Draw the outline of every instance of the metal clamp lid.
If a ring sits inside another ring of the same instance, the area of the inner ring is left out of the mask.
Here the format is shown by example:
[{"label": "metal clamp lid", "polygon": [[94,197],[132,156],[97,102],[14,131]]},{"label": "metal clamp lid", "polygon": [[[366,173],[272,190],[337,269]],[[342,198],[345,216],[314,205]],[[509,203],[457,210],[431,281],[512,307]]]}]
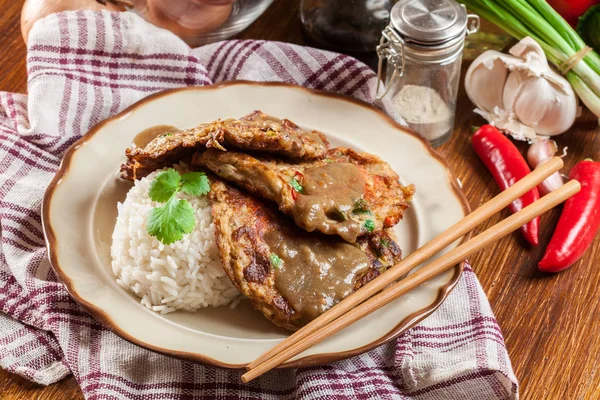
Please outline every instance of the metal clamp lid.
[{"label": "metal clamp lid", "polygon": [[386,88],[383,94],[379,95],[379,89],[382,81],[383,61],[386,60],[393,68],[393,72],[392,76],[389,80],[390,83],[394,81],[397,76],[402,76],[404,70],[405,64],[404,41],[391,26],[387,26],[382,33],[382,37],[379,44],[376,49],[379,61],[378,62],[377,82],[375,96],[377,100],[381,100],[388,92],[390,90],[391,84],[386,84]]},{"label": "metal clamp lid", "polygon": [[[468,14],[467,17],[467,23],[466,32],[467,36],[478,32],[480,28],[480,18],[478,15],[474,14]],[[464,4],[462,7],[465,8]]]},{"label": "metal clamp lid", "polygon": [[401,0],[391,9],[391,23],[404,39],[407,42],[411,42],[422,45],[439,45],[449,41],[463,34],[467,23],[467,15],[465,7],[454,0]]}]

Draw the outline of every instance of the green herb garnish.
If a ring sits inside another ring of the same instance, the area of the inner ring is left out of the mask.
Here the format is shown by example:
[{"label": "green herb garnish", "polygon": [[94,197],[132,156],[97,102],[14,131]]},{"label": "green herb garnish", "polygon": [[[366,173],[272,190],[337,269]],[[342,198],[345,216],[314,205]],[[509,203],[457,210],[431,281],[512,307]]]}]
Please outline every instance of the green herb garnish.
[{"label": "green herb garnish", "polygon": [[270,258],[271,266],[272,264],[273,268],[278,269],[280,268],[283,261],[282,260],[277,254],[273,253],[271,253],[269,257]]},{"label": "green herb garnish", "polygon": [[196,196],[206,195],[210,190],[210,186],[208,178],[204,172],[188,172],[181,176],[181,190],[185,193],[189,195]]},{"label": "green herb garnish", "polygon": [[369,232],[373,232],[374,228],[375,228],[375,224],[373,220],[369,219],[367,219],[364,224],[365,229]]},{"label": "green herb garnish", "polygon": [[183,238],[183,235],[191,232],[195,226],[194,212],[193,208],[186,200],[178,199],[176,195],[180,190],[189,195],[196,196],[204,195],[211,190],[207,176],[202,172],[191,172],[182,174],[171,168],[156,175],[149,188],[149,196],[154,202],[165,203],[163,206],[154,208],[148,217],[147,226],[147,232],[165,244],[170,244]]},{"label": "green herb garnish", "polygon": [[389,246],[389,241],[387,239],[383,238],[380,241],[381,246],[385,247],[383,248],[388,248]]},{"label": "green herb garnish", "polygon": [[362,198],[360,198],[356,200],[354,204],[353,213],[358,214],[363,214],[367,213],[370,214],[370,212],[368,208],[368,203]]},{"label": "green herb garnish", "polygon": [[300,184],[296,179],[294,176],[290,181],[290,185],[298,192],[302,192],[303,188]]},{"label": "green herb garnish", "polygon": [[195,224],[194,211],[191,205],[185,200],[177,199],[174,195],[161,207],[157,207],[152,210],[147,222],[147,230],[150,235],[154,236],[163,243],[168,245],[183,238],[184,234],[190,233],[193,229]]},{"label": "green herb garnish", "polygon": [[180,190],[181,176],[177,171],[171,168],[156,175],[149,187],[149,197],[154,201],[161,202],[166,202],[176,193]]}]

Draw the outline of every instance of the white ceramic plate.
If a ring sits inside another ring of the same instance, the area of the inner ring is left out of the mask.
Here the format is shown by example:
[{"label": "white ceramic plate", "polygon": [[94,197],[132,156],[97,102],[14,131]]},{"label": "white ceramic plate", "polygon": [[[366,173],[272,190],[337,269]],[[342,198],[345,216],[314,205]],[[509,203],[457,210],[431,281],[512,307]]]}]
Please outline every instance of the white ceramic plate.
[{"label": "white ceramic plate", "polygon": [[[333,145],[343,145],[380,155],[401,177],[402,184],[415,183],[417,190],[413,202],[396,231],[405,256],[462,218],[469,211],[468,204],[446,164],[422,139],[398,125],[381,112],[357,100],[280,83],[233,82],[214,86],[165,91],[143,99],[118,115],[97,125],[68,151],[55,178],[47,190],[43,206],[43,221],[52,265],[72,296],[107,326],[126,339],[147,348],[167,354],[225,367],[242,367],[282,340],[287,333],[275,327],[246,302],[234,310],[225,307],[206,309],[195,313],[177,312],[162,317],[143,307],[138,300],[117,285],[111,270],[110,243],[116,216],[116,203],[123,200],[129,185],[118,178],[118,169],[124,159],[124,151],[138,132],[155,125],[170,125],[180,128],[188,128],[217,118],[238,117],[257,109],[278,117],[287,118],[306,128],[316,129],[326,133]],[[367,317],[363,323],[353,325],[288,362],[285,366],[309,365],[333,361],[363,352],[397,336],[435,310],[454,286],[462,271],[462,264],[414,290]]]}]

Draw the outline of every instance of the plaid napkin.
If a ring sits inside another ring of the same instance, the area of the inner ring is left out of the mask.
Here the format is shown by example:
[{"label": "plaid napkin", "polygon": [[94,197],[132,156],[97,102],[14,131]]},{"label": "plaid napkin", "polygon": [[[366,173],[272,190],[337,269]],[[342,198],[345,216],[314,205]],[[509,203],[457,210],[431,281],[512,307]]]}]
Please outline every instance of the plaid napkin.
[{"label": "plaid napkin", "polygon": [[368,101],[373,98],[375,74],[365,65],[347,56],[289,44],[260,41],[225,41],[192,50],[171,33],[155,28],[132,13],[70,12],[51,15],[35,25],[28,43],[28,95],[0,92],[0,366],[40,384],[49,385],[72,373],[88,399],[256,398],[269,399],[380,398],[401,399],[517,399],[517,386],[500,329],[473,271],[468,267],[456,288],[434,314],[398,339],[360,356],[320,367],[273,371],[245,386],[240,380],[241,371],[215,368],[163,356],[130,344],[102,326],[70,298],[49,265],[40,220],[40,204],[45,189],[54,174],[66,149],[92,126],[156,90],[236,79],[282,81],[348,94]]}]

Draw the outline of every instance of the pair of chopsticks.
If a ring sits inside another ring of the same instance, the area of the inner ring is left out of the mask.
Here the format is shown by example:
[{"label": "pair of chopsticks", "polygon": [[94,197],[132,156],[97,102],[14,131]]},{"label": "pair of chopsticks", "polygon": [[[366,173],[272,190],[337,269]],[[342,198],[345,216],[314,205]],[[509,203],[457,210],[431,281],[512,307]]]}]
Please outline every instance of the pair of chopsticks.
[{"label": "pair of chopsticks", "polygon": [[452,267],[477,251],[507,235],[534,218],[553,208],[581,190],[578,181],[572,180],[559,189],[554,191],[426,265],[404,279],[398,280],[420,264],[434,256],[443,249],[469,232],[543,181],[543,180],[563,167],[562,158],[555,157],[474,211],[404,259],[284,340],[247,366],[248,371],[242,377],[242,382],[249,382],[332,335],[375,311],[409,291]]}]

